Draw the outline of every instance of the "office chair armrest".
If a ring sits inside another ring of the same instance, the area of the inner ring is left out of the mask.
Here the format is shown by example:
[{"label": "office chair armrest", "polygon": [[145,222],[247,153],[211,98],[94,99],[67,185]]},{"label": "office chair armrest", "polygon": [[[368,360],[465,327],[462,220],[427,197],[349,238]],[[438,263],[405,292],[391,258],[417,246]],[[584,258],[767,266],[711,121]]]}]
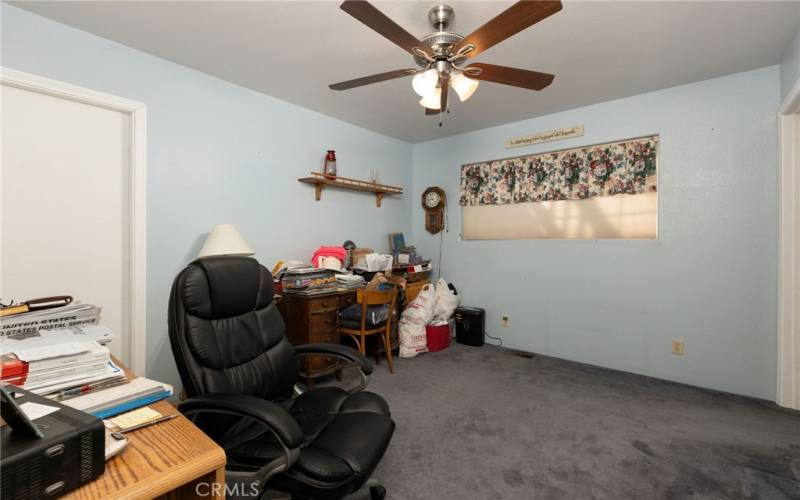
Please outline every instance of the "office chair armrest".
[{"label": "office chair armrest", "polygon": [[322,355],[334,357],[342,359],[358,366],[363,374],[367,375],[371,374],[373,370],[373,366],[372,362],[355,349],[340,344],[320,343],[314,343],[312,344],[306,344],[295,346],[296,354],[300,356],[309,355]]},{"label": "office chair armrest", "polygon": [[222,413],[248,417],[263,423],[277,436],[285,447],[290,450],[300,447],[304,439],[304,434],[297,423],[284,408],[270,401],[247,395],[223,393],[216,393],[191,397],[178,405],[179,410],[187,416],[200,413]]}]

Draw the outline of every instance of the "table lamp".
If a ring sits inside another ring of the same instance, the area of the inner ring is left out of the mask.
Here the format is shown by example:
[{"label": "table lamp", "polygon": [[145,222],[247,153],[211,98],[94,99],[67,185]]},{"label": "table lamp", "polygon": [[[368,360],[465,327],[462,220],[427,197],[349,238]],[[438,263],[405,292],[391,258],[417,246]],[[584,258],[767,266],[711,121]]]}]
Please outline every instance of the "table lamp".
[{"label": "table lamp", "polygon": [[246,256],[250,256],[254,254],[254,250],[241,235],[234,225],[230,224],[218,224],[215,225],[198,254],[198,258],[226,255]]}]

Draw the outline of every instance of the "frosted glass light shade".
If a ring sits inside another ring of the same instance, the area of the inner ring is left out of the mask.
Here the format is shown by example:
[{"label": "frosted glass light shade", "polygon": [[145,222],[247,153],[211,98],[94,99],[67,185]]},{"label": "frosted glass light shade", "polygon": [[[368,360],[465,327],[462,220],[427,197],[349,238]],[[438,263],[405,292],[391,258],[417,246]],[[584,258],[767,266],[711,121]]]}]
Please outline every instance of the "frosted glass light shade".
[{"label": "frosted glass light shade", "polygon": [[436,86],[438,79],[438,71],[432,68],[423,72],[416,74],[412,80],[412,88],[419,96],[424,97],[428,95]]},{"label": "frosted glass light shade", "polygon": [[241,235],[234,225],[230,224],[219,224],[214,226],[199,253],[198,258],[213,256],[226,255],[249,256],[254,254],[254,250]]},{"label": "frosted glass light shade", "polygon": [[423,106],[430,109],[439,110],[441,106],[441,88],[434,88],[432,92],[422,98],[418,103]]},{"label": "frosted glass light shade", "polygon": [[472,96],[479,86],[479,81],[467,77],[462,73],[456,73],[451,76],[450,81],[461,102],[468,100]]}]

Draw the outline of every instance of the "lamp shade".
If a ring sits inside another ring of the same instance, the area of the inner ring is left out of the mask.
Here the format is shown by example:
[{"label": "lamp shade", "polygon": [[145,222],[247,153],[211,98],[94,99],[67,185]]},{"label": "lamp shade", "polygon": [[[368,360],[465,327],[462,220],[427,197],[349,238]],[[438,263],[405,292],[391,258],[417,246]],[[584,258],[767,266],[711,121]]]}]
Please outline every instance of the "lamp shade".
[{"label": "lamp shade", "polygon": [[211,231],[199,253],[198,258],[223,255],[230,255],[249,256],[254,254],[254,250],[241,235],[234,225],[230,224],[217,224]]},{"label": "lamp shade", "polygon": [[435,110],[439,110],[441,107],[441,88],[436,87],[431,92],[420,100],[419,104],[424,107]]},{"label": "lamp shade", "polygon": [[468,100],[478,88],[479,81],[467,77],[462,73],[455,73],[450,78],[450,82],[458,95],[461,102]]},{"label": "lamp shade", "polygon": [[430,69],[416,74],[412,80],[412,88],[420,97],[424,97],[433,91],[437,84],[438,80],[438,71],[432,68]]}]

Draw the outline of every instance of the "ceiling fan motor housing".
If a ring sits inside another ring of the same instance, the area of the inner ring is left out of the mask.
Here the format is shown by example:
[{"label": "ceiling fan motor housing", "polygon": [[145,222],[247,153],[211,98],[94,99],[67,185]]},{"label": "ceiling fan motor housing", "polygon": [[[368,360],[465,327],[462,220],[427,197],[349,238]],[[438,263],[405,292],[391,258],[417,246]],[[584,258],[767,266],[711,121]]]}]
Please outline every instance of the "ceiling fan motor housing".
[{"label": "ceiling fan motor housing", "polygon": [[[440,60],[449,58],[452,54],[452,50],[453,46],[464,38],[462,35],[450,32],[437,32],[428,35],[421,39],[422,48],[428,49],[434,60]],[[414,55],[415,62],[421,67],[427,67],[429,62],[418,56]],[[467,58],[460,58],[451,62],[456,64],[460,64]]]},{"label": "ceiling fan motor housing", "polygon": [[440,4],[430,9],[428,16],[429,21],[433,26],[436,29],[443,32],[454,19],[454,11],[452,7],[448,5],[444,5]]}]

